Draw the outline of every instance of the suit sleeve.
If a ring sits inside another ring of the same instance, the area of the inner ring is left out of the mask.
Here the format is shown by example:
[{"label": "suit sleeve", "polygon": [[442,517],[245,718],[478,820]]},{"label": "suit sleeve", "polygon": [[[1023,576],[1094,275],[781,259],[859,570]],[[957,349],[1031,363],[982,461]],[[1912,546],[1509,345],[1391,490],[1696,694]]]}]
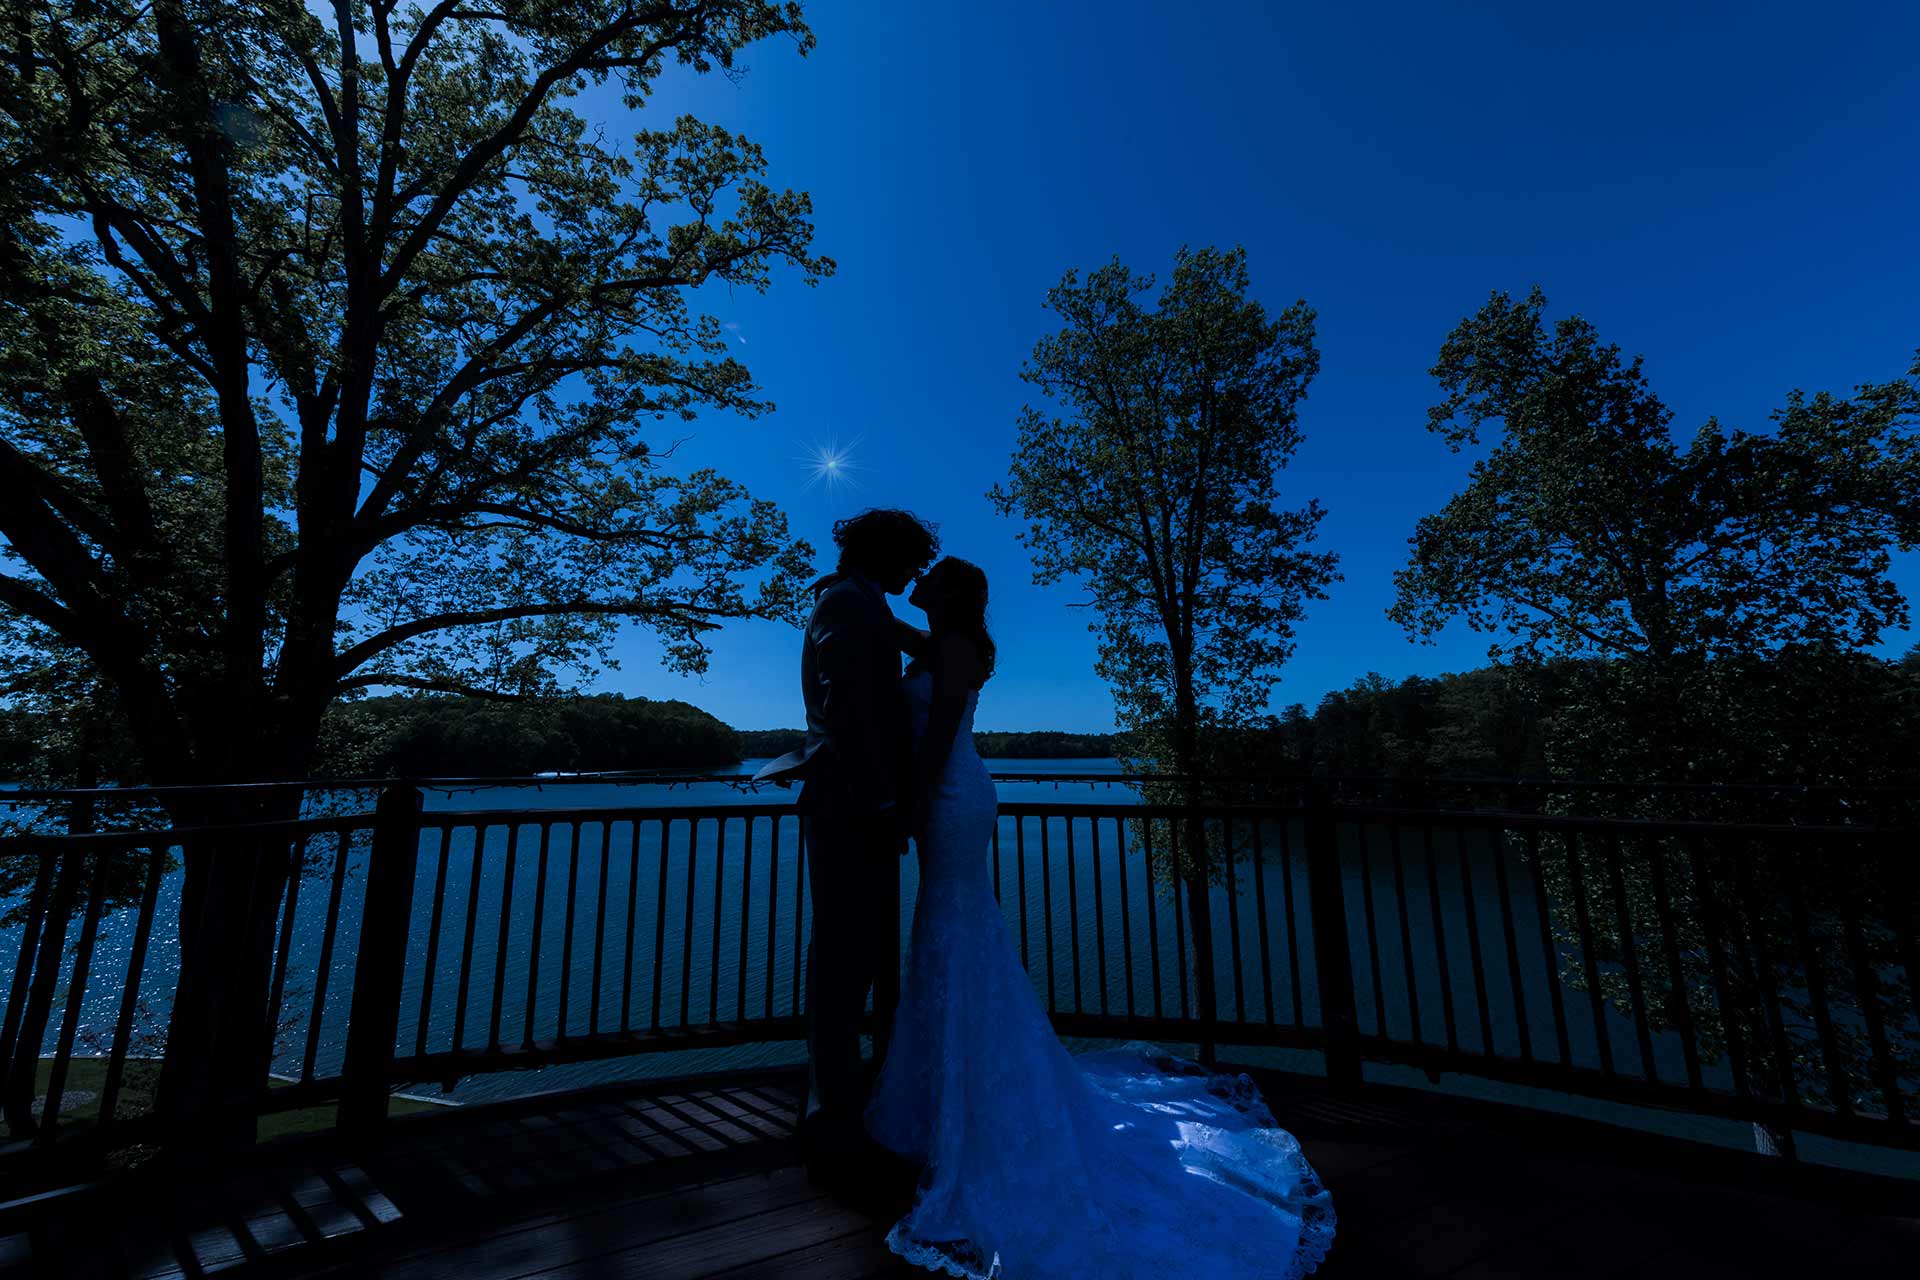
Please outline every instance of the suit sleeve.
[{"label": "suit sleeve", "polygon": [[826,685],[824,714],[845,797],[861,808],[877,812],[894,804],[895,754],[891,740],[880,721],[880,700],[876,682],[881,641],[893,653],[894,637],[890,622],[883,634],[871,607],[855,591],[829,591],[815,612],[813,637],[818,673]]}]

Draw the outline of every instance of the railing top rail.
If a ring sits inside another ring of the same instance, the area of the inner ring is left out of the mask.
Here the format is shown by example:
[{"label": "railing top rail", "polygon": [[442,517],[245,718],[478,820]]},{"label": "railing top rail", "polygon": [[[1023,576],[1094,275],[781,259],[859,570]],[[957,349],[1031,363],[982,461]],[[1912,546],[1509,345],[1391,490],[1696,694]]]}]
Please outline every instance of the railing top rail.
[{"label": "railing top rail", "polygon": [[[1477,827],[1495,823],[1514,830],[1572,830],[1630,835],[1673,834],[1708,834],[1811,839],[1913,836],[1911,828],[1894,826],[1735,822],[1708,820],[1626,818],[1576,815],[1551,815],[1495,809],[1421,809],[1381,806],[1329,804],[1321,811],[1338,821],[1396,821],[1411,825]],[[1310,811],[1302,805],[1251,803],[1236,804],[1160,805],[1089,802],[1003,801],[998,808],[1002,816],[1164,819],[1197,817],[1203,819],[1297,816]]]},{"label": "railing top rail", "polygon": [[[1803,796],[1830,795],[1848,796],[1907,795],[1920,798],[1920,787],[1758,782],[1572,779],[1517,776],[1456,776],[1411,777],[1362,774],[1296,773],[1191,775],[1124,772],[994,771],[996,782],[1136,784],[1258,784],[1277,787],[1310,784],[1358,784],[1387,788],[1456,787],[1628,792],[1739,793]],[[276,781],[0,790],[0,803],[46,802],[89,798],[128,801],[216,794],[346,791],[374,791],[401,784],[441,793],[499,788],[594,785],[673,786],[720,782],[750,791],[782,784],[756,781],[749,775],[715,772],[607,771],[545,775],[407,776],[368,776]]]},{"label": "railing top rail", "polygon": [[[1552,815],[1491,809],[1421,809],[1383,806],[1328,804],[1319,811],[1337,821],[1390,822],[1437,827],[1481,827],[1492,824],[1511,830],[1572,831],[1630,836],[1681,835],[1741,836],[1789,841],[1855,840],[1913,836],[1911,828],[1895,826],[1774,823]],[[30,833],[0,838],[0,857],[48,851],[108,852],[213,842],[373,830],[381,818],[371,811],[283,820],[78,834]],[[789,803],[520,809],[428,810],[408,818],[407,824],[421,831],[504,826],[567,826],[588,823],[742,821],[798,815]],[[1004,817],[1172,820],[1264,819],[1301,816],[1309,811],[1298,804],[1255,803],[1148,804],[1097,802],[1006,801],[998,807]]]}]

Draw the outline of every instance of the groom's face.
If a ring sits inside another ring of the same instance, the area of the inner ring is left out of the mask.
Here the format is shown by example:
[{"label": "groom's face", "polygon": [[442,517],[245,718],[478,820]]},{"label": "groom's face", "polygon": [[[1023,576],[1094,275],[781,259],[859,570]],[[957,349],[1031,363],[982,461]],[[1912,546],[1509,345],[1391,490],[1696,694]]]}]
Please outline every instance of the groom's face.
[{"label": "groom's face", "polygon": [[876,580],[887,594],[898,594],[906,590],[921,574],[925,567],[923,564],[902,564],[887,568],[885,573],[877,576]]}]

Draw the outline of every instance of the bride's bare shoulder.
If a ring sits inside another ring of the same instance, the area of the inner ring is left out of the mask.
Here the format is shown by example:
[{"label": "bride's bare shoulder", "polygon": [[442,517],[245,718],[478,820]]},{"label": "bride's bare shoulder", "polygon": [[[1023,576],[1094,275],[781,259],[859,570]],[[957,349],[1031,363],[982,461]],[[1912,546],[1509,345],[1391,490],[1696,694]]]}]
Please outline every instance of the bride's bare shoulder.
[{"label": "bride's bare shoulder", "polygon": [[937,637],[934,646],[933,659],[936,678],[970,689],[978,688],[985,680],[985,668],[975,643],[963,634],[947,633]]}]

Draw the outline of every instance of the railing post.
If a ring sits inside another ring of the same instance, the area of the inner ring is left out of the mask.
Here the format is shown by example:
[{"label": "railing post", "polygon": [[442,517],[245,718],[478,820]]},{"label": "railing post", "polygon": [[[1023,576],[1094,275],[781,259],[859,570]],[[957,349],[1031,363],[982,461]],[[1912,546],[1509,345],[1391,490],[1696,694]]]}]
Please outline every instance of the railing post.
[{"label": "railing post", "polygon": [[341,1131],[364,1134],[381,1126],[388,1115],[390,1074],[398,1026],[401,986],[418,852],[422,793],[410,784],[395,784],[383,790],[377,804],[355,967],[343,1069],[343,1090],[337,1120]]},{"label": "railing post", "polygon": [[1325,1045],[1324,1051],[1328,1080],[1339,1089],[1357,1088],[1362,1079],[1352,964],[1336,825],[1326,783],[1317,779],[1307,781],[1304,790],[1305,837],[1309,884],[1309,904],[1314,938],[1315,966]]},{"label": "railing post", "polygon": [[[1200,1022],[1199,1061],[1210,1068],[1216,1064],[1218,1006],[1210,895],[1210,860],[1204,818],[1191,796],[1188,803],[1189,815],[1181,820],[1188,828],[1187,843],[1193,871],[1188,880],[1188,905],[1194,950],[1196,1011]],[[1183,874],[1182,869],[1176,867],[1176,874]]]}]

